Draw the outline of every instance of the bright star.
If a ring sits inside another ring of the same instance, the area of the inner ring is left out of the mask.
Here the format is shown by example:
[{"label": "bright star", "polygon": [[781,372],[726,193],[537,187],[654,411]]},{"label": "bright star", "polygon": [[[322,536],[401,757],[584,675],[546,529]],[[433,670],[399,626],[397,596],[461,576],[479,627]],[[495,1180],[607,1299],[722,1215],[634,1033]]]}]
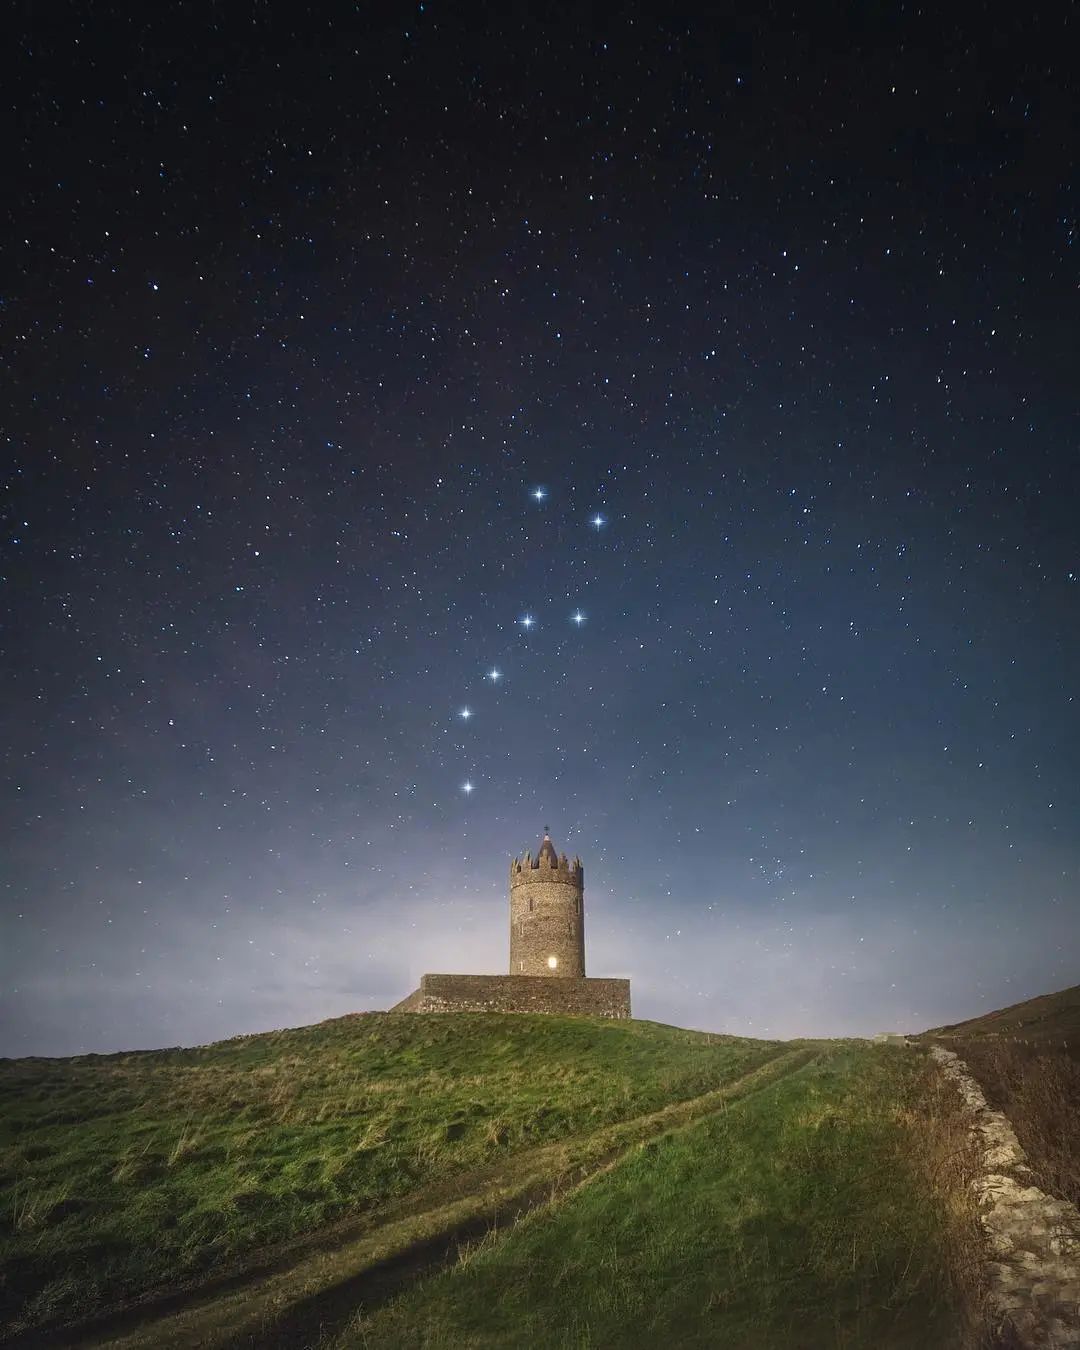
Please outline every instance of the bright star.
[{"label": "bright star", "polygon": [[471,709],[467,707],[460,708],[459,717],[463,720],[468,720],[472,715]]},{"label": "bright star", "polygon": [[599,531],[606,522],[604,517],[598,513],[589,521],[595,529]]},{"label": "bright star", "polygon": [[502,672],[496,668],[494,668],[488,672],[487,677],[494,683],[502,678]]},{"label": "bright star", "polygon": [[572,622],[579,626],[585,622],[585,615],[578,609],[571,617]]},{"label": "bright star", "polygon": [[461,791],[468,795],[474,790],[474,785],[469,781],[467,781],[461,785]]},{"label": "bright star", "polygon": [[541,486],[538,486],[532,490],[531,495],[538,502],[542,502],[547,497],[547,489]]},{"label": "bright star", "polygon": [[536,622],[532,615],[526,614],[519,621],[520,625],[527,630],[531,628]]}]

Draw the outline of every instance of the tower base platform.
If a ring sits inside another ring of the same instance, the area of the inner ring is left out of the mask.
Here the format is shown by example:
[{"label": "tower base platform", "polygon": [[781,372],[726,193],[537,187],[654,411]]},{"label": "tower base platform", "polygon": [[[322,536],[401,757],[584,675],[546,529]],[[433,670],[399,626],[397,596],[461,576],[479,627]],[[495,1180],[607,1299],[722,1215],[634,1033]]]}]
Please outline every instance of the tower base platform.
[{"label": "tower base platform", "polygon": [[625,1019],[631,1017],[630,980],[614,978],[575,978],[517,975],[498,976],[442,974],[424,974],[421,979],[420,987],[392,1008],[390,1012],[444,1012],[537,1013],[590,1016]]}]

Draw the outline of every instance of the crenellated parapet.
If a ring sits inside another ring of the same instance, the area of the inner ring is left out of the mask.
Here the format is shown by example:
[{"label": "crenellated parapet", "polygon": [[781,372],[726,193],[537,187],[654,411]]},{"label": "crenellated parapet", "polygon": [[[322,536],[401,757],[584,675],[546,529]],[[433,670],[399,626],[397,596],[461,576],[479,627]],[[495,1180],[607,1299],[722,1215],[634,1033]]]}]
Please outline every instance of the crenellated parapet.
[{"label": "crenellated parapet", "polygon": [[584,880],[583,866],[579,856],[570,860],[564,852],[561,856],[546,855],[542,849],[535,857],[529,850],[520,858],[512,858],[510,865],[510,887],[540,882],[569,884],[583,889]]}]

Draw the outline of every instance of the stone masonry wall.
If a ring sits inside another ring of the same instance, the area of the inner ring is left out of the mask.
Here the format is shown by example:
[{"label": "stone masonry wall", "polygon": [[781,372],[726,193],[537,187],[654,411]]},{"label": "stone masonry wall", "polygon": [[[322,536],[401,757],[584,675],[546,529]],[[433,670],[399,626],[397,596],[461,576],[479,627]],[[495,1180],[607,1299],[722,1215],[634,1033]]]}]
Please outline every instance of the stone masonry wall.
[{"label": "stone masonry wall", "polygon": [[973,1130],[981,1145],[983,1172],[971,1184],[978,1199],[981,1223],[987,1240],[988,1294],[991,1305],[1013,1325],[1020,1345],[1031,1350],[1073,1350],[1080,1345],[1080,1214],[1072,1203],[1048,1195],[1033,1185],[1032,1169],[1007,1117],[989,1106],[978,1084],[957,1054],[941,1045],[932,1045],[930,1053],[957,1087],[971,1114]]},{"label": "stone masonry wall", "polygon": [[391,1010],[405,1012],[528,1012],[630,1018],[630,982],[626,979],[434,974],[424,974],[420,988]]},{"label": "stone masonry wall", "polygon": [[404,999],[389,1009],[390,1012],[411,1012],[422,1011],[421,1004],[421,991],[418,989],[413,991]]},{"label": "stone masonry wall", "polygon": [[[533,881],[511,885],[510,896],[510,973],[516,975],[581,979],[585,974],[583,900],[581,888],[552,881]],[[551,969],[549,961],[554,956],[556,967]]]},{"label": "stone masonry wall", "polygon": [[510,974],[517,975],[579,979],[585,976],[584,911],[584,872],[579,863],[571,864],[559,859],[553,866],[542,857],[538,866],[523,865],[514,859],[510,869]]}]

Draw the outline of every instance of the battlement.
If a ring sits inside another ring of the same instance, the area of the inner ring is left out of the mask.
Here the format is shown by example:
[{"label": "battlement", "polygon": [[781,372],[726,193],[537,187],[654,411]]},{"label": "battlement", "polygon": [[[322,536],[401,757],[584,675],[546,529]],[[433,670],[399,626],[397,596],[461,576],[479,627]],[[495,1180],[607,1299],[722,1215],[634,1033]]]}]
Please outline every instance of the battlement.
[{"label": "battlement", "polygon": [[527,850],[522,858],[512,858],[510,865],[510,883],[512,888],[518,885],[537,882],[570,884],[582,889],[584,884],[583,867],[580,858],[568,859],[565,853],[560,857],[555,857],[553,853],[546,856],[543,851],[535,857]]}]

